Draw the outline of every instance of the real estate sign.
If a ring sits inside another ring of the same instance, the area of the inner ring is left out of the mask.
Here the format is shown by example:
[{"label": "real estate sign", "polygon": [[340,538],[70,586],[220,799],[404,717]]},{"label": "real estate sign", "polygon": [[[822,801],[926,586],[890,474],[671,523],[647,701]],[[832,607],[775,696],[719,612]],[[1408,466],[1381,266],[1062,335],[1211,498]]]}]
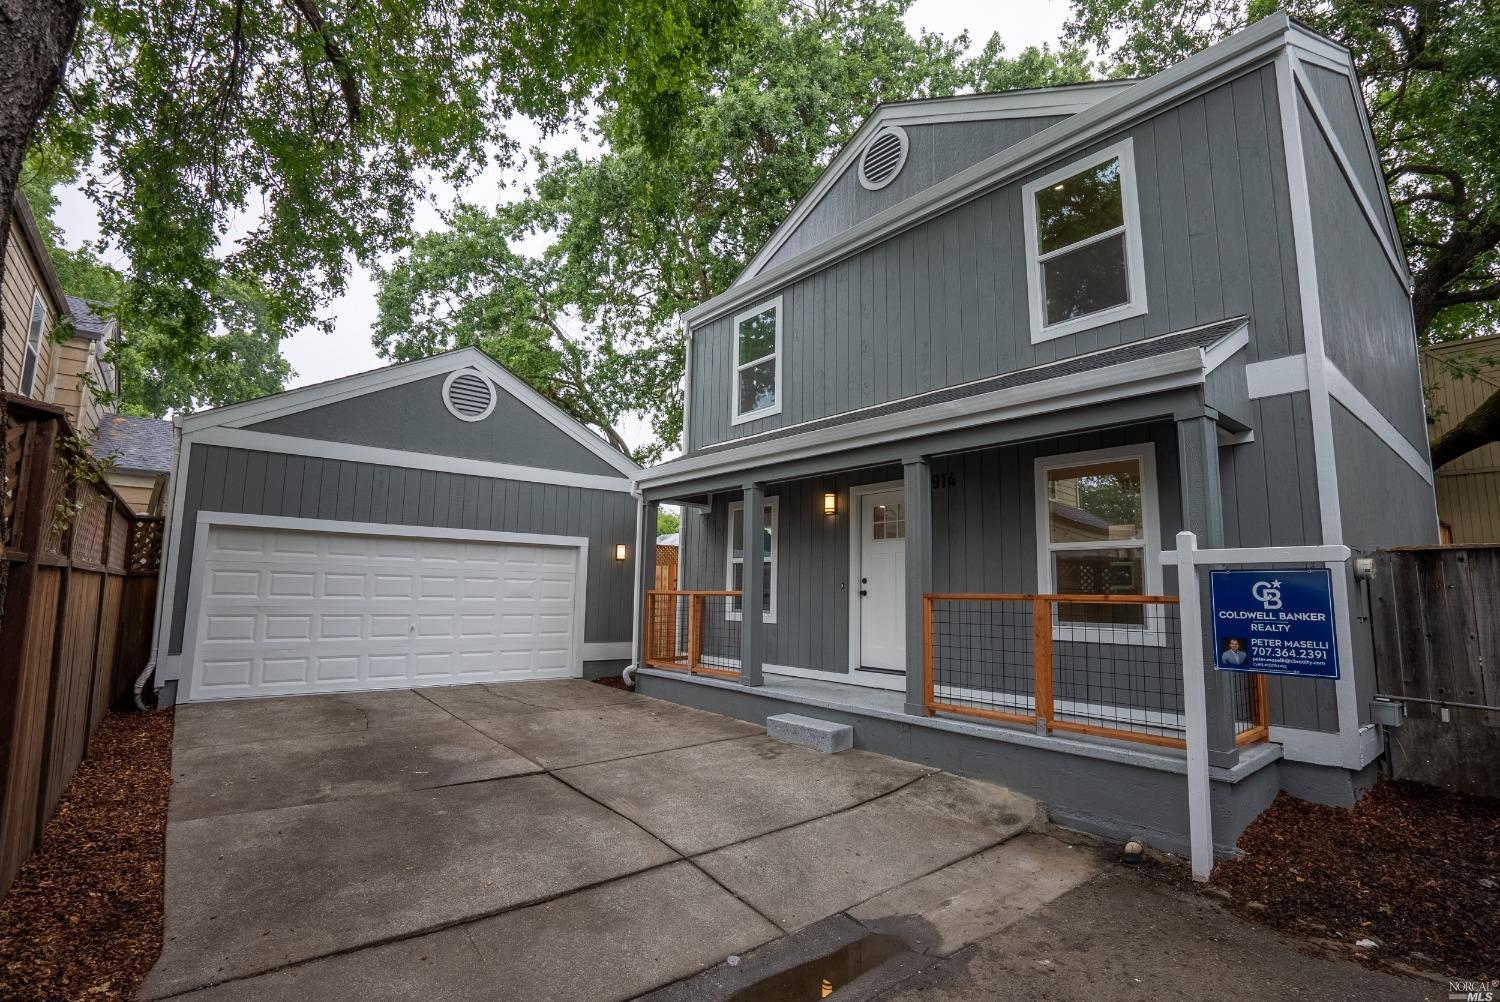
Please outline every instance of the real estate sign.
[{"label": "real estate sign", "polygon": [[1330,569],[1304,569],[1214,570],[1210,572],[1215,664],[1220,670],[1334,679],[1339,677]]}]

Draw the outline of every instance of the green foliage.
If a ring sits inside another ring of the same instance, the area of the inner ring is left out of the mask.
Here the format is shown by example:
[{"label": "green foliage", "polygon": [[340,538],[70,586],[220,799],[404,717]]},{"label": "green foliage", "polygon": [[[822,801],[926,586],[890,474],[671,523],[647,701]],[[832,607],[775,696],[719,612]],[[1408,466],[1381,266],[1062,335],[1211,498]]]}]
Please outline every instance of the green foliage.
[{"label": "green foliage", "polygon": [[[686,106],[685,119],[664,156],[658,156],[635,120],[607,113],[597,127],[610,152],[598,157],[539,155],[540,178],[522,200],[491,213],[465,206],[449,220],[450,230],[418,238],[410,253],[382,273],[381,316],[375,343],[387,358],[414,358],[460,344],[480,344],[617,444],[619,419],[632,411],[650,416],[654,440],[635,454],[643,463],[657,459],[680,439],[683,342],[676,319],[682,311],[726,288],[878,102],[944,95],[990,86],[1033,86],[1088,78],[1087,59],[1079,53],[1031,49],[1009,60],[997,38],[967,62],[968,37],[910,36],[902,19],[911,2],[754,0],[746,7],[743,31]],[[515,249],[540,233],[551,237],[545,252],[530,257]]]},{"label": "green foliage", "polygon": [[[100,487],[107,487],[109,477],[114,468],[114,457],[95,458],[90,452],[88,441],[73,435],[65,435],[58,438],[56,446],[57,453],[64,465],[67,484],[72,487],[82,483],[91,483]],[[65,533],[83,510],[83,503],[76,496],[76,492],[70,491],[75,496],[71,498],[65,496],[55,504],[52,514],[52,529],[58,535]]]},{"label": "green foliage", "polygon": [[657,536],[680,532],[681,518],[679,514],[659,508],[657,520]]},{"label": "green foliage", "polygon": [[[322,308],[344,291],[352,261],[369,263],[406,238],[415,206],[434,177],[459,185],[493,160],[512,165],[519,150],[503,131],[510,116],[524,114],[555,130],[593,103],[633,126],[651,150],[663,149],[706,67],[738,20],[737,0],[469,0],[456,5],[438,0],[126,0],[87,6],[59,102],[37,141],[52,165],[81,163],[83,187],[100,212],[103,237],[130,264],[114,300],[124,329],[139,332],[124,369],[175,384],[142,390],[131,404],[149,411],[190,401],[214,403],[221,393],[262,390],[288,371],[273,365],[259,382],[249,367],[275,358],[278,339],[300,328],[332,326]],[[65,260],[77,289],[103,293],[111,281],[104,265],[86,253]]]}]

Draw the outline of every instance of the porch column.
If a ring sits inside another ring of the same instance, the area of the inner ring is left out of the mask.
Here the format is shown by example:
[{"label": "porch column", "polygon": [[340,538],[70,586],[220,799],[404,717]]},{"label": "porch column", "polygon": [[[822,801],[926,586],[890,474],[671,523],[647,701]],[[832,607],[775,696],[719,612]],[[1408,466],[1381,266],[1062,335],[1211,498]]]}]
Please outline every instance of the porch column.
[{"label": "porch column", "polygon": [[643,666],[645,661],[645,629],[644,620],[647,613],[646,596],[655,586],[655,550],[659,503],[642,499],[638,506],[638,519],[635,550],[636,568],[636,594],[634,606],[634,621],[632,629],[632,657],[634,665],[638,668]]},{"label": "porch column", "polygon": [[924,715],[924,661],[923,596],[932,590],[932,490],[930,466],[926,456],[913,456],[903,460],[904,499],[906,528],[905,553],[905,618],[906,688],[905,711],[913,715]]},{"label": "porch column", "polygon": [[743,553],[740,682],[748,687],[763,685],[764,627],[762,600],[765,568],[763,556],[764,514],[765,501],[764,484],[751,482],[743,487]]},{"label": "porch column", "polygon": [[[1212,417],[1203,415],[1178,418],[1176,423],[1178,447],[1183,528],[1195,532],[1200,548],[1216,548],[1225,546],[1217,425]],[[1212,669],[1213,660],[1206,647],[1203,653],[1205,667],[1209,760],[1212,766],[1229,767],[1237,763],[1232,676]],[[1201,590],[1204,599],[1203,618],[1205,640],[1211,644],[1212,632],[1207,602],[1209,593],[1205,582]]]}]

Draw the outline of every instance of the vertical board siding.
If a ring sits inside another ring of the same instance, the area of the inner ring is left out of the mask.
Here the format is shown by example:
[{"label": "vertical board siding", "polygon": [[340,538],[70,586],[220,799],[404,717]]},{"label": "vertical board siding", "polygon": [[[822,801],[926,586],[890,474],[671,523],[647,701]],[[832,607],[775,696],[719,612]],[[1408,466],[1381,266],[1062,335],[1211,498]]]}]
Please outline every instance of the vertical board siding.
[{"label": "vertical board siding", "polygon": [[[198,512],[209,511],[457,529],[581,536],[589,538],[586,642],[619,642],[630,638],[632,609],[631,561],[614,561],[613,545],[635,539],[635,499],[628,493],[549,485],[301,456],[280,457],[237,448],[192,445],[187,489],[175,531],[180,554],[176,572],[176,593],[170,626],[169,653],[181,653]],[[245,474],[253,463],[266,469],[265,485],[252,482]],[[273,482],[272,472],[281,472],[286,482]]]},{"label": "vertical board siding", "polygon": [[1325,346],[1329,358],[1419,452],[1426,453],[1428,432],[1418,372],[1416,335],[1407,291],[1389,263],[1376,232],[1355,199],[1352,189],[1304,102],[1299,98],[1312,213],[1313,237]]},{"label": "vertical board siding", "polygon": [[1264,66],[1095,144],[1094,150],[1129,136],[1134,146],[1149,313],[1034,345],[1030,341],[1021,189],[1026,181],[1089,153],[1072,154],[765,296],[783,298],[781,414],[733,426],[732,314],[702,323],[693,332],[689,450],[920,393],[1247,313],[1252,317],[1250,362],[1302,351],[1290,217],[1273,71]]},{"label": "vertical board siding", "polygon": [[1380,214],[1381,228],[1394,245],[1400,246],[1399,235],[1391,227],[1383,208],[1386,197],[1383,173],[1369,155],[1369,145],[1366,133],[1366,112],[1362,96],[1357,98],[1349,77],[1342,73],[1309,63],[1303,63],[1302,68],[1311,85],[1311,89],[1332,128],[1334,135],[1356,174],[1355,180],[1371,206]]}]

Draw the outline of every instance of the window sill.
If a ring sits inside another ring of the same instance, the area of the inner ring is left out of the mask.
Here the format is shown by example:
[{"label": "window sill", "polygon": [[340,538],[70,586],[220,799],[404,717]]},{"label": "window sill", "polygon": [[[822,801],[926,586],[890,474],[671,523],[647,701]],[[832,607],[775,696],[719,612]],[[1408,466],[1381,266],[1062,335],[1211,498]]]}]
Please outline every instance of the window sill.
[{"label": "window sill", "polygon": [[1030,340],[1032,344],[1038,344],[1087,331],[1145,314],[1147,310],[1147,305],[1143,302],[1130,302],[1070,320],[1032,330]]},{"label": "window sill", "polygon": [[732,418],[732,425],[738,425],[781,414],[781,405],[777,404],[760,410],[736,414]]}]

